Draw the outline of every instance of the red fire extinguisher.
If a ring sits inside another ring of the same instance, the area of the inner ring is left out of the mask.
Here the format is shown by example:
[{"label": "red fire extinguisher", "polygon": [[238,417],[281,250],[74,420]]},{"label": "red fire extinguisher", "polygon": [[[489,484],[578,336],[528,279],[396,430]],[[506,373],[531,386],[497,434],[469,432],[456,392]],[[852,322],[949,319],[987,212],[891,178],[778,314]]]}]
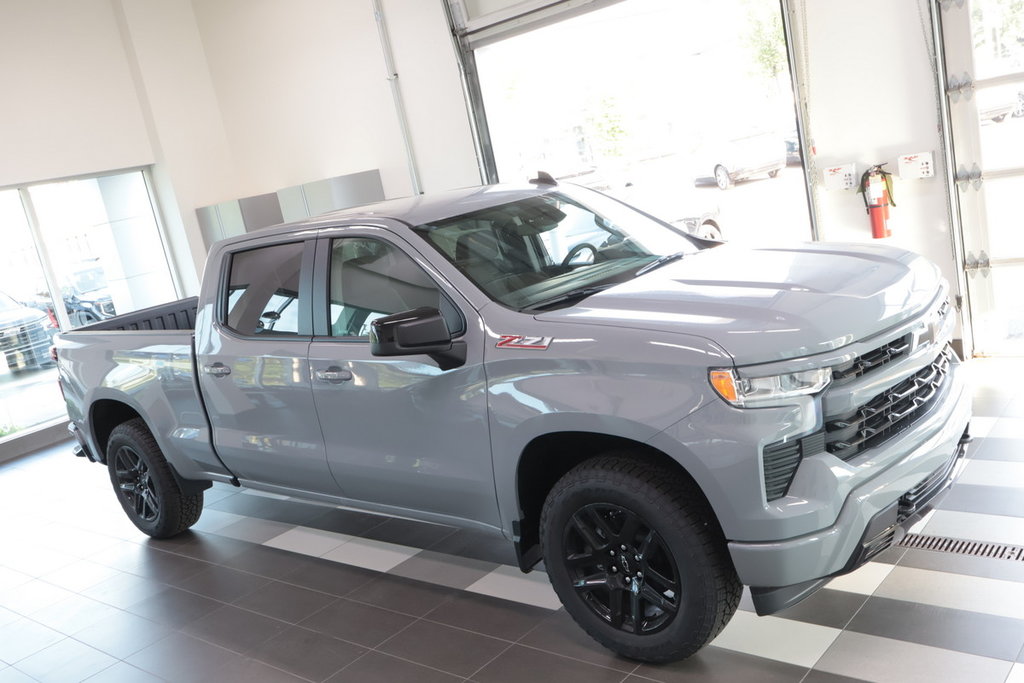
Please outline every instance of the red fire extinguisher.
[{"label": "red fire extinguisher", "polygon": [[893,196],[892,187],[892,175],[881,168],[886,164],[879,164],[870,167],[861,177],[859,192],[863,194],[866,208],[871,220],[873,238],[882,238],[891,236],[891,231],[887,225],[887,221],[889,217],[889,205],[896,206]]}]

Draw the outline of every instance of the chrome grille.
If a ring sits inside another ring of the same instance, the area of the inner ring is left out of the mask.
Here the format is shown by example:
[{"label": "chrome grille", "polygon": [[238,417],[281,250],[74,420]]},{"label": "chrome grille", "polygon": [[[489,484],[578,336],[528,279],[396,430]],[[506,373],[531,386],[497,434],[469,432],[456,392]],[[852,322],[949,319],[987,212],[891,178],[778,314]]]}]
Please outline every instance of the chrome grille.
[{"label": "chrome grille", "polygon": [[938,392],[948,374],[952,352],[948,345],[932,363],[912,376],[875,397],[852,413],[839,416],[828,416],[825,425],[825,443],[827,451],[844,460],[850,459],[865,449],[877,445],[906,428],[927,409]]}]

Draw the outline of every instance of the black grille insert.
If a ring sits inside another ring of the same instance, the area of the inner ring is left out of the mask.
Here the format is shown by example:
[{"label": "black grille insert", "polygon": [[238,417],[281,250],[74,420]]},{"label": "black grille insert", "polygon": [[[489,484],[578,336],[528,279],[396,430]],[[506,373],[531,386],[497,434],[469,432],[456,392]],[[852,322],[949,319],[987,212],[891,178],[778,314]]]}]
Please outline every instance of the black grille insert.
[{"label": "black grille insert", "polygon": [[863,450],[877,445],[906,428],[930,406],[948,374],[952,352],[947,346],[931,364],[902,382],[886,390],[852,413],[838,416],[829,416],[825,423],[826,432],[825,443],[827,451],[844,460],[852,458]]},{"label": "black grille insert", "polygon": [[910,335],[905,335],[856,358],[852,361],[833,368],[833,379],[838,382],[849,381],[865,374],[903,356],[910,349]]},{"label": "black grille insert", "polygon": [[769,502],[785,496],[788,492],[790,484],[803,457],[814,455],[824,451],[824,435],[821,431],[802,438],[789,441],[781,441],[766,446],[762,452],[766,498]]}]

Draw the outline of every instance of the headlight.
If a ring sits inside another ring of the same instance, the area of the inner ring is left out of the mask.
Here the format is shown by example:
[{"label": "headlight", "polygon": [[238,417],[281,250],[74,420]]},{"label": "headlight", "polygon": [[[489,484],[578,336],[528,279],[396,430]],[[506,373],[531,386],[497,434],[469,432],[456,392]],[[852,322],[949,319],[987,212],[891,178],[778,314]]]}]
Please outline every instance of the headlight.
[{"label": "headlight", "polygon": [[746,377],[730,369],[713,369],[709,371],[709,381],[719,395],[731,404],[738,407],[762,407],[784,405],[790,400],[799,397],[814,394],[824,389],[832,379],[832,373],[830,367],[800,372],[760,377]]}]

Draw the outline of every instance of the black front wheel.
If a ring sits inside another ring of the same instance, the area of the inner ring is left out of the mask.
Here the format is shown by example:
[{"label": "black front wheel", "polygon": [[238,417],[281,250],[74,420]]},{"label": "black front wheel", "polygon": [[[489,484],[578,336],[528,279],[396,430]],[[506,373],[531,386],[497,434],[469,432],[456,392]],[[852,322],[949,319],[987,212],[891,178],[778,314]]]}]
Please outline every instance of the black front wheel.
[{"label": "black front wheel", "polygon": [[597,641],[620,655],[644,661],[661,662],[687,658],[713,639],[726,625],[737,608],[742,588],[727,553],[723,536],[710,508],[692,482],[674,472],[624,456],[605,456],[582,463],[564,476],[549,493],[542,516],[542,539],[545,563],[552,585],[569,614]]},{"label": "black front wheel", "polygon": [[148,428],[139,417],[117,426],[111,434],[107,449],[107,462],[110,478],[121,506],[135,526],[153,538],[167,538],[178,534],[192,526],[200,517],[203,505],[203,492],[188,496],[184,494]]}]

